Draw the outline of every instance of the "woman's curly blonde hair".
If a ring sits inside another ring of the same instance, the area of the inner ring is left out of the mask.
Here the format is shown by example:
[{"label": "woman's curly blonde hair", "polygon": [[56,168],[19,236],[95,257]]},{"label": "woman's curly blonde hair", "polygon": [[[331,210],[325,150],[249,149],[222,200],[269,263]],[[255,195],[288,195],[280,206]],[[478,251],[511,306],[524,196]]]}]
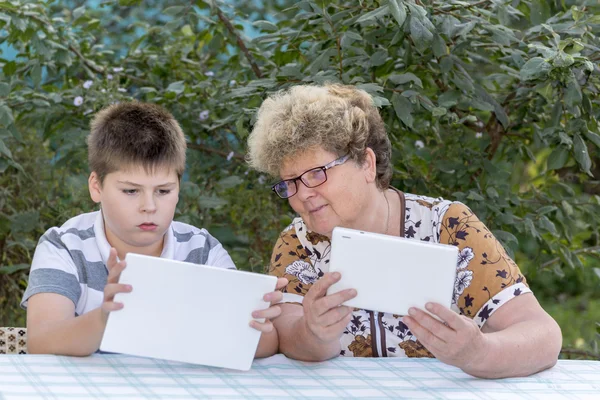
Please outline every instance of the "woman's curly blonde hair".
[{"label": "woman's curly blonde hair", "polygon": [[389,185],[392,174],[391,159],[391,144],[380,115],[368,93],[353,86],[334,84],[327,84],[323,86],[309,85],[298,85],[272,95],[264,101],[258,111],[256,123],[248,139],[248,148],[247,160],[251,167],[277,177],[285,159],[301,154],[309,149],[320,148],[341,156],[349,153],[352,160],[360,164],[364,162],[366,156],[365,149],[370,147],[376,155],[376,183],[379,189],[386,189]]}]

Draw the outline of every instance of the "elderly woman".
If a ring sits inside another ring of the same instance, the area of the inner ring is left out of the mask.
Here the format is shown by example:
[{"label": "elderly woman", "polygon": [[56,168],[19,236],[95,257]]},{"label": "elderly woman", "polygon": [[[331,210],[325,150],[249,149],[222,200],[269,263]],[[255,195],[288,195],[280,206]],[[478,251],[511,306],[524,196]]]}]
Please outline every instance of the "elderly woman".
[{"label": "elderly woman", "polygon": [[[248,141],[250,166],[281,179],[272,188],[275,195],[287,200],[299,215],[281,234],[274,248],[269,273],[289,280],[281,307],[283,313],[273,321],[280,339],[280,352],[291,358],[310,361],[325,360],[339,355],[361,357],[435,357],[472,375],[491,378],[528,375],[550,367],[556,363],[562,341],[560,328],[538,303],[517,266],[490,232],[471,210],[461,203],[402,192],[392,187],[391,146],[382,120],[369,94],[351,86],[327,85],[323,86],[297,86],[269,97],[259,109],[256,123]],[[435,303],[425,307],[446,323],[440,322],[422,310],[411,308],[408,317],[350,308],[341,304],[357,295],[354,288],[326,296],[327,288],[340,279],[339,273],[328,273],[331,232],[337,226],[459,246],[458,268],[451,310]]]}]

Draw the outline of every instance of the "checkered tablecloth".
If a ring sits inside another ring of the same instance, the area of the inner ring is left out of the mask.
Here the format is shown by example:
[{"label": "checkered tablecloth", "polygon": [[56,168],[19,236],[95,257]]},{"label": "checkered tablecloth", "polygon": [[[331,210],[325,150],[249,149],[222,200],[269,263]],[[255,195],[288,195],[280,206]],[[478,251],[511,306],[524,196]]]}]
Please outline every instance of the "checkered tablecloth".
[{"label": "checkered tablecloth", "polygon": [[284,398],[350,398],[441,399],[600,399],[600,361],[561,361],[553,368],[530,377],[498,380],[476,379],[455,368],[433,359],[388,358],[384,359],[339,358],[321,363],[307,363],[290,360],[281,355],[256,361],[250,371],[243,372],[113,354],[97,354],[90,357],[80,358],[43,355],[0,355],[0,399],[12,400],[33,399],[140,399],[247,398],[251,399]]}]

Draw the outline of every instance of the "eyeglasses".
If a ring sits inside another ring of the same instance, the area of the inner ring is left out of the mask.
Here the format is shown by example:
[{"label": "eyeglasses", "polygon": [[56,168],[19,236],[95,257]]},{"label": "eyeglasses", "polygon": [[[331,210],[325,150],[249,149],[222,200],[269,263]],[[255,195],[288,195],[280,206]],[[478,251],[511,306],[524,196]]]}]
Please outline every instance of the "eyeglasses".
[{"label": "eyeglasses", "polygon": [[327,170],[344,163],[351,157],[347,154],[323,166],[314,168],[304,172],[299,176],[295,178],[283,180],[273,185],[272,189],[280,198],[285,199],[289,198],[296,194],[298,190],[297,181],[300,180],[307,188],[313,188],[321,185],[327,181],[327,176],[326,172]]}]

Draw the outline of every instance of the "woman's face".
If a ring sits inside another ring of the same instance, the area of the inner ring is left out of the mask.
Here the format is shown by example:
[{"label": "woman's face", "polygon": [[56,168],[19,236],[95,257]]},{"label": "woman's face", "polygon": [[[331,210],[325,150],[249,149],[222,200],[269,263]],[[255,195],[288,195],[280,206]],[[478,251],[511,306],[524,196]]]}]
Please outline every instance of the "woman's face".
[{"label": "woman's face", "polygon": [[[339,226],[353,228],[367,198],[368,185],[373,182],[374,176],[368,162],[363,166],[357,165],[352,159],[327,170],[327,182],[313,188],[306,187],[300,180],[296,180],[297,192],[288,199],[291,206],[303,219],[309,230],[330,237],[334,227]],[[318,148],[309,150],[286,159],[280,170],[281,179],[290,179],[298,177],[306,171],[325,165],[340,157],[333,153]]]}]

